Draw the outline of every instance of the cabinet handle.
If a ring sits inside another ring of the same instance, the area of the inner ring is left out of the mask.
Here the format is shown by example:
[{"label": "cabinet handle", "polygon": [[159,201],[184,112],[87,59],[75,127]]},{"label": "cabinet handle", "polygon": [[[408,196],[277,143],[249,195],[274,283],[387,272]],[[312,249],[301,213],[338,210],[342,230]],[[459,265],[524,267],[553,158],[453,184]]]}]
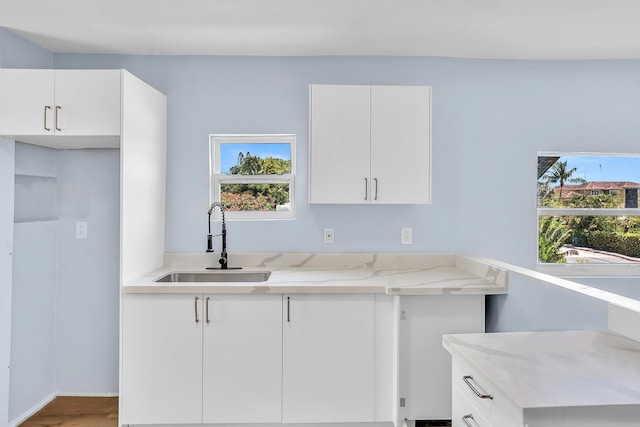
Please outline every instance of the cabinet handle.
[{"label": "cabinet handle", "polygon": [[375,188],[375,193],[374,200],[378,201],[378,179],[376,178],[374,178]]},{"label": "cabinet handle", "polygon": [[493,396],[489,394],[481,394],[470,382],[470,380],[473,380],[473,376],[469,375],[465,375],[467,376],[463,376],[463,380],[479,398],[486,399],[493,399]]},{"label": "cabinet handle", "polygon": [[63,129],[59,128],[58,119],[58,112],[63,108],[59,106],[56,106],[55,117],[55,128],[57,131],[61,131]]},{"label": "cabinet handle", "polygon": [[45,106],[44,109],[44,130],[49,131],[51,131],[51,129],[47,127],[47,110],[51,110],[51,106]]},{"label": "cabinet handle", "polygon": [[466,425],[470,427],[473,427],[471,423],[467,420],[474,420],[472,414],[467,414],[469,415],[464,415],[462,418],[462,420],[465,424]]},{"label": "cabinet handle", "polygon": [[210,297],[207,297],[206,300],[206,323],[210,323],[209,312],[209,303]]},{"label": "cabinet handle", "polygon": [[287,322],[290,322],[290,297],[287,297]]},{"label": "cabinet handle", "polygon": [[194,303],[195,315],[195,322],[198,323],[199,323],[198,310],[198,303],[199,297],[196,296],[195,299]]},{"label": "cabinet handle", "polygon": [[365,195],[364,200],[367,200],[368,198],[368,178],[365,177],[364,179],[365,183]]}]

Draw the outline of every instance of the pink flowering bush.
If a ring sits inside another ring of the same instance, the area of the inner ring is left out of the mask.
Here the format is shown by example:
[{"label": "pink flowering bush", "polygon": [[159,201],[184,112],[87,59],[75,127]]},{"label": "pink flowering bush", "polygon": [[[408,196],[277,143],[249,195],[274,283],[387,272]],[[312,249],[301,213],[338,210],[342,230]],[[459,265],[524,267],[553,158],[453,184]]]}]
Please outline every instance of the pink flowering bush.
[{"label": "pink flowering bush", "polygon": [[255,196],[251,194],[240,193],[222,192],[221,195],[221,202],[226,210],[233,211],[274,211],[276,208],[275,203],[269,200],[269,198],[263,195],[259,195]]}]

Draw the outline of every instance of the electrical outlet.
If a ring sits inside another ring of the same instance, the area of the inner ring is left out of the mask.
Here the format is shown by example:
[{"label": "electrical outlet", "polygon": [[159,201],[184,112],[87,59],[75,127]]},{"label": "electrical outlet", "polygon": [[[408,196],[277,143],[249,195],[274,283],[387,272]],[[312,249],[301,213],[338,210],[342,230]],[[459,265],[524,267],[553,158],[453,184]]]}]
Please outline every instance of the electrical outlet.
[{"label": "electrical outlet", "polygon": [[406,245],[411,245],[412,243],[412,228],[401,228],[401,244]]},{"label": "electrical outlet", "polygon": [[87,222],[76,222],[76,239],[87,239],[88,233],[88,226]]},{"label": "electrical outlet", "polygon": [[324,231],[324,243],[327,244],[333,244],[334,242],[334,229],[332,228],[325,228]]}]

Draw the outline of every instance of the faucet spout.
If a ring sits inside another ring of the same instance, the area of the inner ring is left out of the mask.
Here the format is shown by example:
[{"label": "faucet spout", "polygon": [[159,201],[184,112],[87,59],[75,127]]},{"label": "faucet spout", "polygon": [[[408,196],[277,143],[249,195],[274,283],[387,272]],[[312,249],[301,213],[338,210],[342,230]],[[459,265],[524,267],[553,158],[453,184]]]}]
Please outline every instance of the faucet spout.
[{"label": "faucet spout", "polygon": [[[207,248],[206,252],[214,252],[213,247],[213,237],[217,236],[221,236],[222,243],[221,254],[219,259],[220,269],[228,269],[227,259],[226,240],[227,233],[226,228],[225,213],[223,205],[219,202],[213,202],[210,207],[208,211],[208,225],[209,227],[207,237]],[[211,216],[216,206],[218,207],[221,213],[222,219],[221,233],[215,236],[211,234]]]}]

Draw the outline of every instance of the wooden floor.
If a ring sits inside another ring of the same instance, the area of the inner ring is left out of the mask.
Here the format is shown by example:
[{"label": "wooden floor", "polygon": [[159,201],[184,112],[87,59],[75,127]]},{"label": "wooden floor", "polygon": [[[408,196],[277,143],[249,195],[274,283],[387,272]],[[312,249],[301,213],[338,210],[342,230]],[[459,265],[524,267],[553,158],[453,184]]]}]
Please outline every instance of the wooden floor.
[{"label": "wooden floor", "polygon": [[118,414],[118,397],[56,397],[54,400],[33,416],[19,425],[21,427],[116,427]]}]

